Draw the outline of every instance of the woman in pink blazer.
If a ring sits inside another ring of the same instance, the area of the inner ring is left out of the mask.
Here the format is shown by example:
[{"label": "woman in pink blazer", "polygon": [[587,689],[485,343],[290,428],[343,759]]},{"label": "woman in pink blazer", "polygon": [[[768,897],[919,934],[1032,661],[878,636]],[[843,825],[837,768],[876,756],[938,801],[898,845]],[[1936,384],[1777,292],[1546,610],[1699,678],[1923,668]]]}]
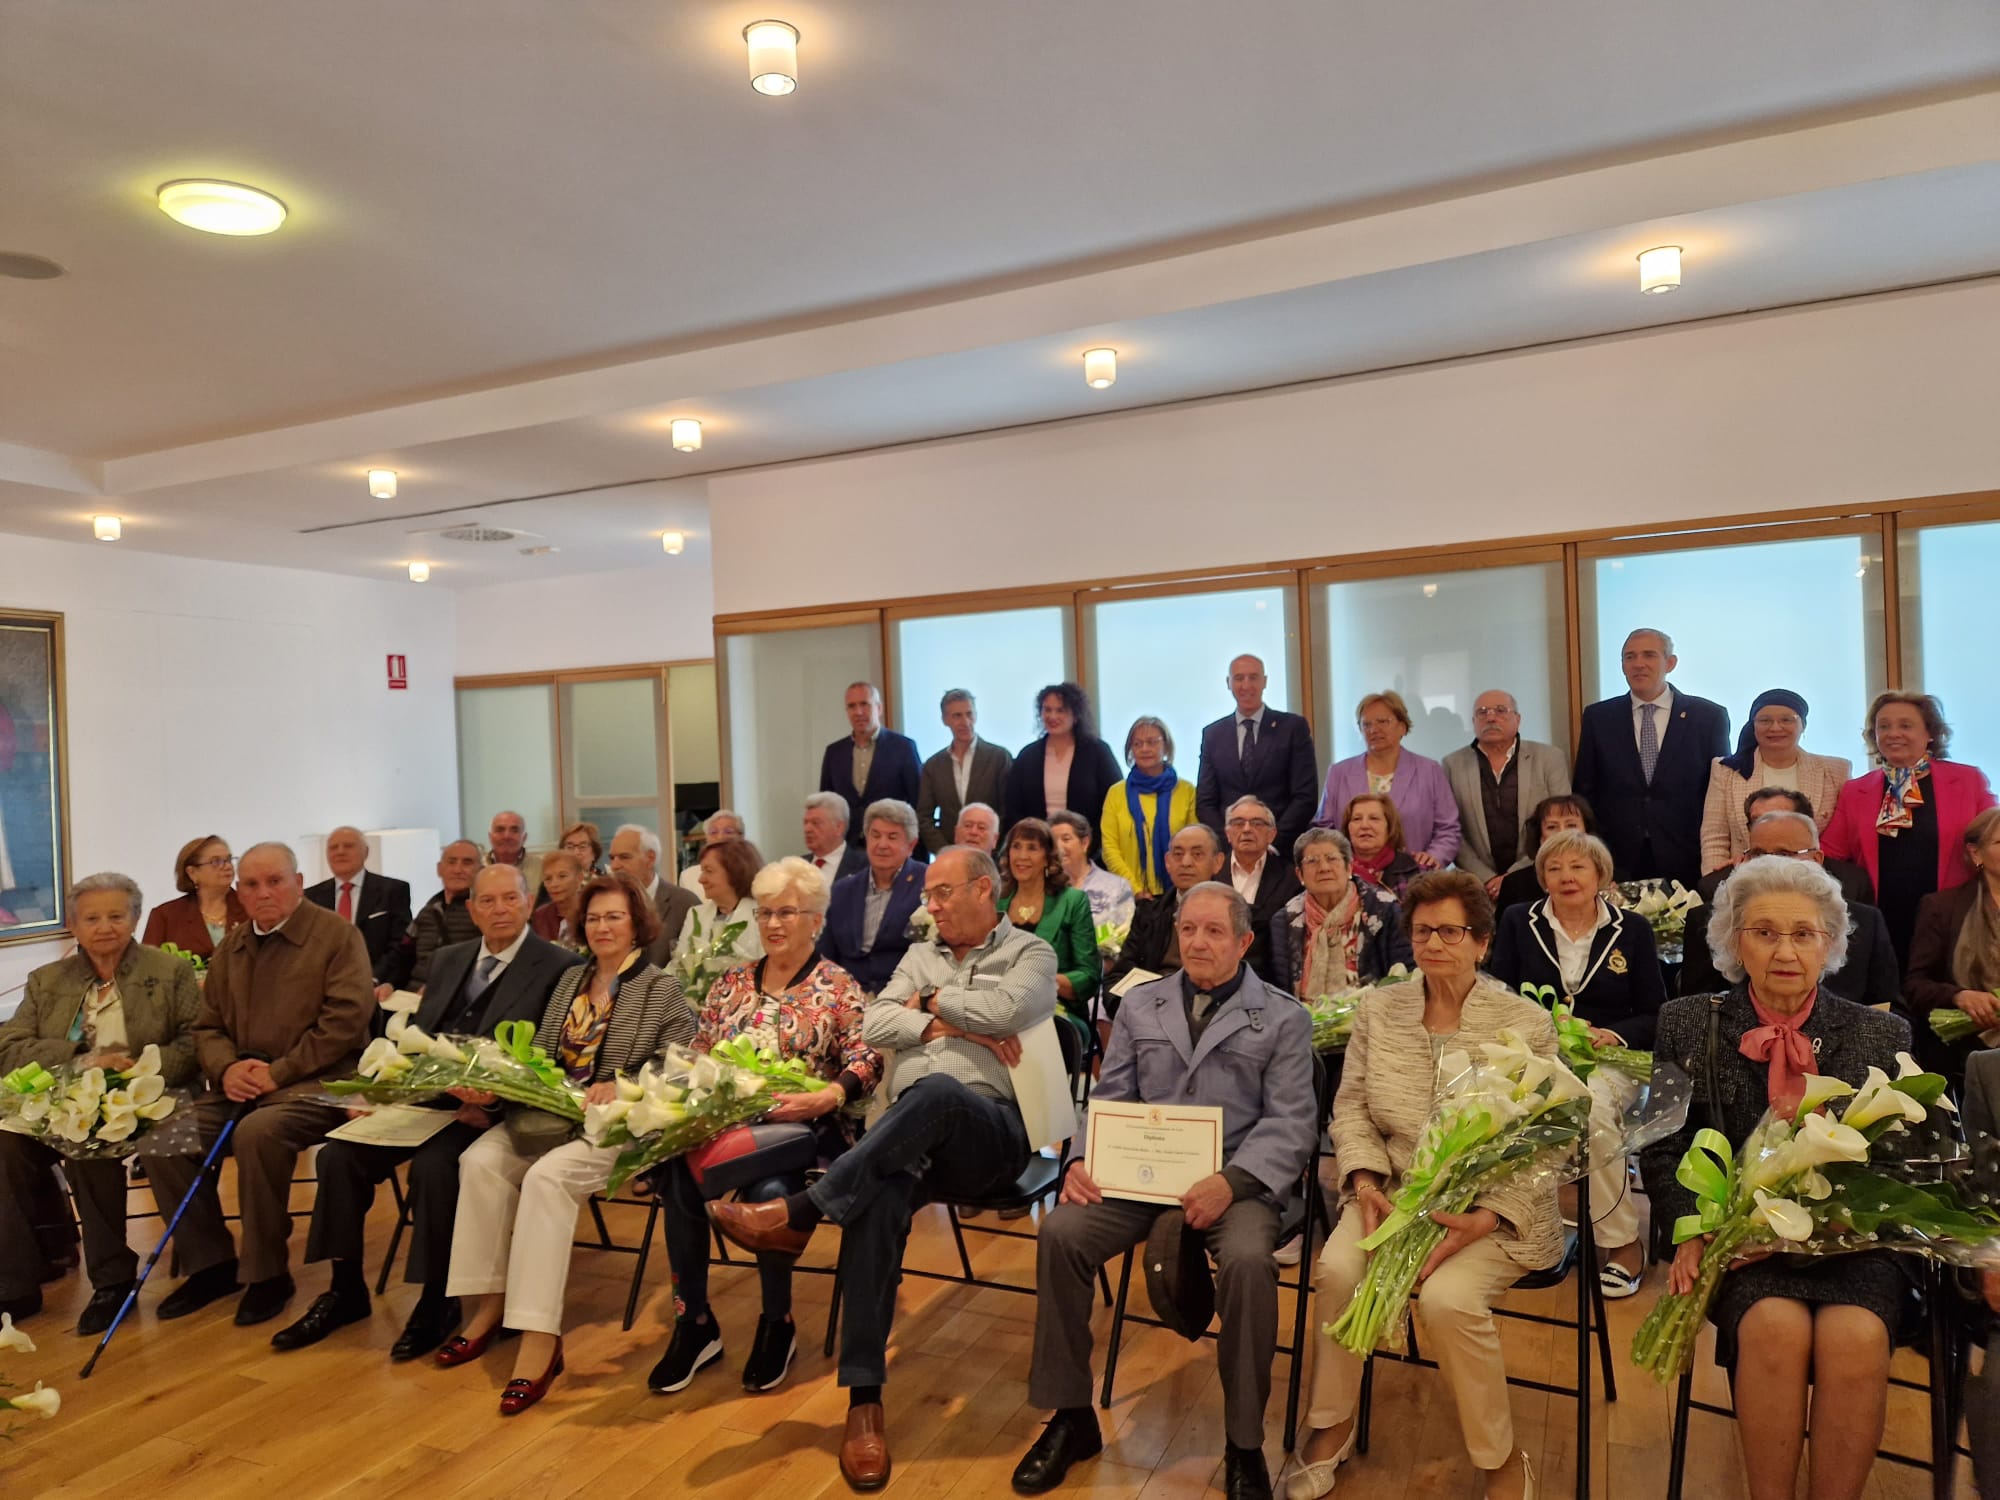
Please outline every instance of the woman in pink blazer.
[{"label": "woman in pink blazer", "polygon": [[1964,830],[1979,810],[1996,805],[1994,795],[1982,771],[1947,760],[1950,732],[1937,701],[1929,695],[1894,691],[1879,694],[1871,705],[1863,737],[1882,768],[1849,781],[1841,790],[1821,844],[1828,856],[1862,864],[1872,881],[1900,963],[1906,963],[1918,905],[1925,895],[1960,885],[1972,877],[1964,846]]},{"label": "woman in pink blazer", "polygon": [[1768,786],[1797,790],[1811,801],[1816,824],[1823,834],[1832,817],[1841,786],[1853,775],[1849,760],[1804,751],[1799,744],[1809,714],[1804,698],[1787,690],[1773,688],[1754,699],[1732,755],[1718,758],[1712,764],[1701,829],[1701,868],[1704,875],[1737,862],[1748,849],[1748,831],[1744,813],[1747,796]]}]

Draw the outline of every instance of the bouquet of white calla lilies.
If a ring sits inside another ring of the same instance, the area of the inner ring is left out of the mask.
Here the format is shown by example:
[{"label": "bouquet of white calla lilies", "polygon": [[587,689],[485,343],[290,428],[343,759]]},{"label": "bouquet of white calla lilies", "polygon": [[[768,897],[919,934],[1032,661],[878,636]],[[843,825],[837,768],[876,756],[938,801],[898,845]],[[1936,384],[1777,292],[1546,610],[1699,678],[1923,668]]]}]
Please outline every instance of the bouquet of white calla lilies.
[{"label": "bouquet of white calla lilies", "polygon": [[128,1070],[113,1070],[71,1062],[52,1071],[33,1062],[0,1077],[0,1127],[37,1138],[62,1154],[79,1158],[115,1158],[132,1154],[140,1140],[176,1112],[178,1101],[161,1076],[161,1055],[157,1045],[149,1044]]},{"label": "bouquet of white calla lilies", "polygon": [[684,998],[695,1011],[701,1011],[714,984],[724,973],[741,962],[736,945],[750,924],[744,920],[720,923],[705,941],[699,914],[690,912],[687,945],[672,960],[673,969],[681,984]]},{"label": "bouquet of white calla lilies", "polygon": [[493,1037],[432,1036],[407,1021],[393,1040],[386,1036],[372,1041],[360,1056],[355,1077],[326,1084],[327,1092],[342,1104],[412,1103],[438,1097],[456,1088],[474,1089],[575,1122],[583,1119],[583,1095],[533,1041],[534,1027],[527,1021],[502,1022]]}]

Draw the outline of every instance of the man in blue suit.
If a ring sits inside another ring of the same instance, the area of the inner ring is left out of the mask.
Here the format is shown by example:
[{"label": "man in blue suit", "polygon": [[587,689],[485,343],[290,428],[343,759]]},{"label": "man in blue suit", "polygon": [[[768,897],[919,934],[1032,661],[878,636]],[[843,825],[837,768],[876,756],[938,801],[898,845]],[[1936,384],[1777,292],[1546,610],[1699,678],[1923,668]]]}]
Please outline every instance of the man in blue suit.
[{"label": "man in blue suit", "polygon": [[[845,707],[852,734],[828,745],[824,751],[818,790],[838,793],[854,807],[867,807],[888,798],[913,807],[919,799],[922,770],[914,740],[883,727],[881,694],[874,684],[857,681],[846,690]],[[850,847],[860,848],[865,839],[864,818],[850,825],[847,837]]]},{"label": "man in blue suit", "polygon": [[1226,809],[1241,797],[1255,797],[1271,809],[1276,821],[1275,847],[1284,866],[1292,863],[1294,842],[1314,817],[1320,790],[1318,765],[1309,726],[1301,716],[1272,709],[1263,702],[1267,679],[1261,658],[1245,654],[1230,662],[1228,684],[1236,703],[1235,712],[1207,725],[1202,732],[1196,802],[1197,818],[1220,835],[1224,834]]},{"label": "man in blue suit", "polygon": [[867,862],[863,868],[834,882],[821,942],[825,957],[845,969],[869,995],[879,993],[911,944],[910,923],[923,899],[925,867],[911,858],[918,841],[918,822],[913,806],[901,800],[883,799],[869,805],[862,818]]}]

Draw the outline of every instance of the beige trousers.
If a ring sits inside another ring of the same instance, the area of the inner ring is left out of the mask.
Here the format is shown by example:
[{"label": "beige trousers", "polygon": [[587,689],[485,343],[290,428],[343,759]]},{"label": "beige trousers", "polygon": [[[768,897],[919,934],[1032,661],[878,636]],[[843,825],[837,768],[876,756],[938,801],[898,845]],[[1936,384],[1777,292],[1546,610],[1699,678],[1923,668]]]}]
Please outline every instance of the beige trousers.
[{"label": "beige trousers", "polygon": [[589,1195],[604,1188],[619,1152],[576,1139],[538,1156],[524,1155],[514,1147],[504,1126],[484,1132],[460,1157],[460,1191],[453,1236],[447,1294],[454,1297],[505,1292],[505,1326],[527,1332],[561,1334],[564,1299],[578,1211]]},{"label": "beige trousers", "polygon": [[[1447,1259],[1418,1290],[1414,1300],[1421,1353],[1436,1360],[1454,1395],[1467,1453],[1476,1467],[1489,1470],[1503,1466],[1516,1450],[1504,1359],[1491,1306],[1523,1272],[1489,1235]],[[1322,1328],[1339,1318],[1364,1273],[1367,1256],[1358,1246],[1362,1235],[1360,1211],[1348,1207],[1316,1262],[1314,1329]],[[1315,1430],[1336,1426],[1356,1415],[1364,1362],[1322,1333],[1315,1333],[1316,1351],[1306,1425]]]},{"label": "beige trousers", "polygon": [[1592,1139],[1590,1190],[1596,1245],[1606,1251],[1630,1245],[1638,1239],[1639,1208],[1629,1185],[1626,1154],[1616,1149],[1622,1135],[1622,1116],[1637,1094],[1638,1084],[1627,1075],[1602,1066],[1594,1070],[1586,1083],[1592,1097],[1591,1127]]}]

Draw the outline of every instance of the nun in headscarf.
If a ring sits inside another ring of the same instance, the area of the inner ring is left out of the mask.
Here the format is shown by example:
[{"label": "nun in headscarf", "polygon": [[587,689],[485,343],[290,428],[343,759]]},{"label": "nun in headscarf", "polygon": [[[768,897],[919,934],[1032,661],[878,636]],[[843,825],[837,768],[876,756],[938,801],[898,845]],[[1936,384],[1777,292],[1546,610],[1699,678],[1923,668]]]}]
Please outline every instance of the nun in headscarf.
[{"label": "nun in headscarf", "polygon": [[[1701,847],[1703,875],[1739,861],[1749,846],[1745,799],[1762,790],[1782,790],[1794,794],[1796,810],[1808,811],[1822,831],[1831,817],[1838,790],[1853,772],[1849,760],[1807,752],[1800,745],[1809,714],[1805,698],[1784,688],[1773,688],[1762,693],[1752,702],[1733,753],[1714,761],[1703,816]],[[1803,798],[1807,806],[1797,806],[1797,798]]]}]

